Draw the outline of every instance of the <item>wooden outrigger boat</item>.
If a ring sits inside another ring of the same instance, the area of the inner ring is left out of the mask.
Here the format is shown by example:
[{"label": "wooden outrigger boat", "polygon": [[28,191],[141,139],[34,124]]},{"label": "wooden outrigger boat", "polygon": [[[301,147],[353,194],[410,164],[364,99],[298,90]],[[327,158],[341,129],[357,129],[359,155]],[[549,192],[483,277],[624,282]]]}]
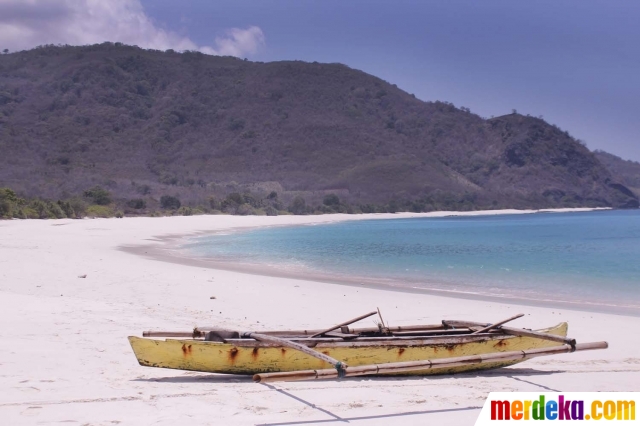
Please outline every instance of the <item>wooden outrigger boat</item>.
[{"label": "wooden outrigger boat", "polygon": [[[575,340],[567,337],[568,326],[566,322],[538,331],[506,327],[502,325],[524,315],[520,314],[494,324],[465,321],[443,320],[441,324],[394,327],[386,327],[382,321],[376,328],[349,328],[350,324],[380,312],[375,311],[324,330],[299,330],[248,332],[240,332],[217,328],[198,327],[189,332],[148,331],[143,333],[143,338],[130,336],[129,341],[140,365],[203,372],[253,375],[256,382],[328,379],[362,375],[403,374],[417,375],[446,374],[504,367],[535,357],[569,352],[608,348],[607,342],[577,344]],[[153,337],[169,337],[163,341]]]}]

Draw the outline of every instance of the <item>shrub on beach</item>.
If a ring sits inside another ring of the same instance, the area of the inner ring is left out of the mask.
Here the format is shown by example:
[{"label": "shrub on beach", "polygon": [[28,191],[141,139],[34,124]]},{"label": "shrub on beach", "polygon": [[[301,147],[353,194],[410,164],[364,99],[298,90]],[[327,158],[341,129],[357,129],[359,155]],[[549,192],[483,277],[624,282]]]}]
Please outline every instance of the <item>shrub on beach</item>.
[{"label": "shrub on beach", "polygon": [[175,215],[188,216],[192,216],[193,214],[193,210],[191,207],[183,206],[182,205],[175,213]]},{"label": "shrub on beach", "polygon": [[208,198],[209,205],[211,209],[216,210],[220,210],[221,208],[221,203],[214,197],[212,196]]},{"label": "shrub on beach", "polygon": [[100,218],[104,218],[113,217],[114,213],[113,209],[107,206],[97,205],[90,205],[86,210],[86,215],[89,217]]},{"label": "shrub on beach", "polygon": [[236,212],[236,214],[241,215],[255,215],[256,213],[254,208],[250,205],[246,203],[237,207]]},{"label": "shrub on beach", "polygon": [[221,210],[227,213],[236,214],[238,209],[241,205],[245,203],[244,197],[239,193],[234,193],[230,194],[224,199],[220,205]]},{"label": "shrub on beach", "polygon": [[[80,197],[74,197],[67,200],[68,203],[74,214],[73,218],[81,218],[86,216],[86,212],[88,205],[86,201]],[[73,216],[68,216],[71,217]]]},{"label": "shrub on beach", "polygon": [[53,219],[66,218],[67,216],[58,204],[53,202],[36,199],[28,203],[28,207],[33,211],[35,211],[37,218],[44,219]]},{"label": "shrub on beach", "polygon": [[300,196],[296,196],[289,207],[288,210],[295,215],[303,215],[307,213],[307,210],[306,203],[305,199]]},{"label": "shrub on beach", "polygon": [[64,213],[66,218],[75,218],[76,214],[73,208],[69,202],[68,201],[64,201],[58,200],[57,203],[60,208]]},{"label": "shrub on beach", "polygon": [[196,207],[193,207],[183,206],[175,212],[175,215],[190,216],[196,215],[200,215],[204,214],[204,211]]},{"label": "shrub on beach", "polygon": [[139,199],[132,199],[126,202],[127,207],[134,209],[138,209],[137,210],[146,208],[146,201],[138,198]]},{"label": "shrub on beach", "polygon": [[327,206],[333,207],[334,206],[338,206],[340,203],[339,197],[335,194],[332,194],[334,193],[326,195],[323,199],[323,204]]},{"label": "shrub on beach", "polygon": [[180,200],[177,197],[165,195],[161,197],[160,202],[162,208],[167,209],[176,210],[180,208],[181,204]]},{"label": "shrub on beach", "polygon": [[27,206],[18,210],[18,216],[13,216],[18,218],[27,219],[38,219],[40,218],[38,212],[32,208]]},{"label": "shrub on beach", "polygon": [[99,186],[96,186],[84,192],[84,196],[92,200],[94,204],[99,205],[105,206],[111,203],[112,201],[110,192],[106,190]]},{"label": "shrub on beach", "polygon": [[48,201],[46,202],[45,203],[45,213],[49,219],[50,218],[55,219],[66,218],[67,216],[64,210],[62,209],[60,204]]},{"label": "shrub on beach", "polygon": [[0,218],[10,218],[17,214],[18,206],[18,198],[15,193],[15,192],[8,188],[0,188]]},{"label": "shrub on beach", "polygon": [[265,212],[267,216],[278,216],[278,210],[271,206],[267,206],[266,208],[265,206],[264,212]]}]

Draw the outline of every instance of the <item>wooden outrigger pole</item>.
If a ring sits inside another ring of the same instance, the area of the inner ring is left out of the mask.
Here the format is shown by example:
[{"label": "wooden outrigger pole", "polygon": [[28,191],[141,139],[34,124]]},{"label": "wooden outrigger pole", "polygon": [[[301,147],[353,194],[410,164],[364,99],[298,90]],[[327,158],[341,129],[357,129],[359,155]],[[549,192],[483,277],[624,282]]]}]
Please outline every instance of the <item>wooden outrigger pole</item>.
[{"label": "wooden outrigger pole", "polygon": [[[608,348],[608,342],[593,342],[589,343],[577,344],[575,346],[563,345],[555,347],[487,354],[429,360],[375,364],[346,368],[342,377],[350,377],[383,374],[394,374],[434,369],[441,369],[476,364],[508,362],[577,351],[604,349]],[[252,379],[257,383],[263,383],[281,381],[320,380],[327,379],[335,379],[340,377],[339,371],[331,369],[321,369],[319,370],[310,370],[255,374]]]},{"label": "wooden outrigger pole", "polygon": [[368,313],[355,318],[344,322],[329,328],[316,333],[309,337],[312,338],[317,337],[342,327],[347,326],[356,322],[374,315],[380,312],[378,311],[375,311]]},{"label": "wooden outrigger pole", "polygon": [[252,332],[243,333],[242,337],[252,338],[258,341],[279,345],[280,345],[294,349],[333,365],[336,370],[336,372],[341,374],[347,366],[347,364],[322,353],[314,350],[306,346],[287,339]]}]

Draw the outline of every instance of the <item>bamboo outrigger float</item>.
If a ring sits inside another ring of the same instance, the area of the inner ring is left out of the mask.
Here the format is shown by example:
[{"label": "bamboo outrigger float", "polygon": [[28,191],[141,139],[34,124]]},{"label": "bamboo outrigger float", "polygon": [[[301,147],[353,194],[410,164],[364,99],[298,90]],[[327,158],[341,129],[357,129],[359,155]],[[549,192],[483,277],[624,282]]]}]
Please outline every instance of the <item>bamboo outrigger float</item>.
[{"label": "bamboo outrigger float", "polygon": [[[240,332],[212,327],[198,327],[190,332],[145,331],[142,338],[130,336],[129,340],[140,365],[203,372],[253,375],[256,382],[328,379],[367,375],[415,375],[446,374],[504,367],[535,357],[587,350],[608,348],[607,342],[579,343],[567,337],[567,322],[537,331],[506,327],[502,325],[524,315],[520,314],[494,324],[465,321],[443,320],[441,324],[394,327],[386,327],[383,321],[375,328],[349,328],[349,324],[379,313],[375,311],[324,330],[296,330],[249,332]],[[152,339],[155,337],[169,337],[165,340]]]}]

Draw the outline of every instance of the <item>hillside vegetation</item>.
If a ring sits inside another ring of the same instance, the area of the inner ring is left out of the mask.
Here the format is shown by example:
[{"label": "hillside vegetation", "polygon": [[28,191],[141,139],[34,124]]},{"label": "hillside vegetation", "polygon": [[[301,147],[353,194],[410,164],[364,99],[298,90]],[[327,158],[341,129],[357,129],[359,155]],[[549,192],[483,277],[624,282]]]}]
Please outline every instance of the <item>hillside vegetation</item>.
[{"label": "hillside vegetation", "polygon": [[595,153],[596,158],[618,179],[620,183],[632,190],[636,196],[640,196],[640,163],[636,161],[625,160],[619,157],[600,150],[596,150]]},{"label": "hillside vegetation", "polygon": [[19,197],[77,201],[77,210],[99,205],[90,193],[97,188],[109,193],[108,209],[130,213],[160,210],[222,211],[245,214],[309,213],[331,211],[376,211],[594,206],[637,207],[637,198],[617,175],[604,167],[595,155],[562,130],[534,117],[512,114],[487,120],[446,102],[424,102],[378,78],[340,64],[293,62],[259,63],[192,52],[154,51],[118,44],[106,43],[84,47],[50,46],[0,56],[0,186],[11,188]]}]

